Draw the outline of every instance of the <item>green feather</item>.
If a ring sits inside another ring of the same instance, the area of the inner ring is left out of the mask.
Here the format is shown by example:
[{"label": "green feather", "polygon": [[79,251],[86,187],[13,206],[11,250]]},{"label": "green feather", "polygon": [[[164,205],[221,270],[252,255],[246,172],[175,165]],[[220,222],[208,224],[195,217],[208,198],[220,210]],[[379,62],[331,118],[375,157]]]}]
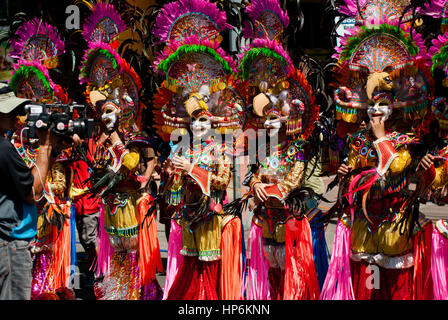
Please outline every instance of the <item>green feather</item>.
[{"label": "green feather", "polygon": [[41,80],[44,86],[47,90],[49,92],[53,95],[54,93],[49,81],[41,71],[35,67],[31,66],[23,66],[21,67],[15,71],[9,83],[9,85],[14,91],[17,95],[17,86],[20,79],[28,77],[30,73],[34,73],[39,80]]},{"label": "green feather", "polygon": [[114,69],[117,70],[119,67],[118,60],[117,62],[115,58],[111,53],[104,49],[91,49],[88,53],[87,52],[86,61],[80,71],[82,77],[85,78],[89,76],[90,70],[91,67],[93,62],[97,57],[101,55],[105,56],[108,60],[110,60]]},{"label": "green feather", "polygon": [[364,26],[359,27],[362,31],[353,37],[348,39],[345,49],[341,53],[339,59],[343,61],[349,59],[352,55],[366,39],[376,34],[380,33],[389,35],[395,38],[406,46],[410,54],[413,55],[417,54],[419,52],[419,48],[411,38],[411,37],[406,38],[404,32],[398,27],[386,24],[381,25],[368,27]]},{"label": "green feather", "polygon": [[244,81],[248,78],[250,71],[250,65],[252,64],[253,60],[260,56],[264,56],[271,57],[279,61],[285,66],[288,64],[285,58],[275,52],[274,51],[267,48],[253,48],[245,53],[243,58],[241,60],[240,64],[238,68],[241,72],[241,76]]},{"label": "green feather", "polygon": [[448,45],[444,45],[439,51],[439,52],[432,57],[432,61],[433,63],[431,68],[431,72],[435,72],[433,71],[437,68],[443,67],[442,68],[447,64],[448,60]]},{"label": "green feather", "polygon": [[231,73],[232,69],[229,65],[227,61],[220,56],[215,50],[209,47],[201,45],[182,45],[172,54],[167,58],[161,61],[158,66],[157,69],[167,73],[169,68],[175,61],[179,60],[182,55],[190,53],[203,53],[208,55],[212,57],[215,61],[219,62],[226,73]]}]

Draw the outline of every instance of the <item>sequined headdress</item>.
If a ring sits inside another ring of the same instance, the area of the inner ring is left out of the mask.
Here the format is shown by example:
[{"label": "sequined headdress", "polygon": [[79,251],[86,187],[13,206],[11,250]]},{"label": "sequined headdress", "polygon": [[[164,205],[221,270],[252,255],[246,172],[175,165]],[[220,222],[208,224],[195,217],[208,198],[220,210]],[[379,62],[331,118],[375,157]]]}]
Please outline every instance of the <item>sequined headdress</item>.
[{"label": "sequined headdress", "polygon": [[271,113],[277,114],[286,125],[286,131],[288,135],[300,135],[306,139],[313,129],[315,121],[318,115],[318,108],[315,104],[315,99],[310,86],[301,72],[296,70],[289,55],[280,42],[284,27],[286,27],[289,21],[287,14],[281,10],[278,1],[253,1],[251,5],[247,8],[249,16],[253,18],[254,34],[255,38],[250,45],[245,48],[239,57],[238,74],[248,88],[245,92],[245,98],[252,112],[248,118],[247,127],[258,129],[263,127],[263,117]]},{"label": "sequined headdress", "polygon": [[[154,29],[161,41],[167,43],[166,47],[156,58],[154,64],[154,70],[165,76],[164,82],[154,97],[154,118],[158,132],[163,140],[169,140],[170,133],[177,129],[188,129],[193,114],[198,111],[207,114],[211,119],[213,126],[220,130],[239,128],[243,110],[242,101],[234,87],[238,85],[232,76],[235,71],[235,64],[232,58],[220,47],[221,37],[220,32],[231,27],[226,22],[225,13],[218,10],[215,4],[205,0],[182,0],[165,5],[157,19]],[[190,105],[186,102],[193,97],[200,103]]]}]

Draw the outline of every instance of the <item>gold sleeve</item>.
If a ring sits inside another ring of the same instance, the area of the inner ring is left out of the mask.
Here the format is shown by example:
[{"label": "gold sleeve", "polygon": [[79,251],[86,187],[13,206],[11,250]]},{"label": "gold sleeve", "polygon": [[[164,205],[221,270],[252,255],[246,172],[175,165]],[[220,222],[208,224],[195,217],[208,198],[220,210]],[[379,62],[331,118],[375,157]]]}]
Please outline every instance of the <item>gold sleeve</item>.
[{"label": "gold sleeve", "polygon": [[55,162],[52,166],[48,176],[47,177],[47,182],[53,193],[59,195],[63,194],[66,188],[66,178],[65,169],[64,165],[60,162]]},{"label": "gold sleeve", "polygon": [[123,157],[122,165],[126,167],[127,169],[131,171],[135,171],[137,168],[139,164],[140,160],[140,154],[137,148],[132,148],[128,151],[130,152]]},{"label": "gold sleeve", "polygon": [[434,189],[439,189],[447,185],[448,183],[448,161],[447,159],[443,165],[437,168],[435,168],[436,174],[436,176],[431,186]]},{"label": "gold sleeve", "polygon": [[226,190],[229,184],[231,176],[231,164],[229,158],[228,158],[224,156],[217,161],[219,161],[218,163],[216,172],[211,174],[211,185],[212,185],[214,189],[221,190]]},{"label": "gold sleeve", "polygon": [[351,147],[348,155],[347,166],[349,166],[353,169],[356,169],[358,164],[359,155],[359,151],[352,148]]},{"label": "gold sleeve", "polygon": [[291,169],[284,180],[279,183],[283,191],[287,193],[296,188],[302,185],[305,176],[306,168],[306,162],[302,161],[295,161]]},{"label": "gold sleeve", "polygon": [[389,168],[389,171],[392,176],[395,176],[400,174],[412,164],[412,156],[409,151],[406,145],[398,149],[397,151],[398,155],[392,162]]}]

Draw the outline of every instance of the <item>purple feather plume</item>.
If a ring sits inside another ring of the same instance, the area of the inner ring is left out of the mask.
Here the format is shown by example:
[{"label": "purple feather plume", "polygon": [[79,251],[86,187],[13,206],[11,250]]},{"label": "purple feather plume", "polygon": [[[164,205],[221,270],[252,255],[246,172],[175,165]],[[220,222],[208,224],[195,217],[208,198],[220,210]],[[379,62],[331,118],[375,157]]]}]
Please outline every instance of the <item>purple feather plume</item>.
[{"label": "purple feather plume", "polygon": [[176,41],[169,43],[161,53],[157,55],[155,59],[153,64],[153,68],[154,72],[160,72],[160,70],[157,70],[158,65],[164,60],[168,58],[172,54],[180,47],[184,45],[200,45],[205,46],[211,48],[218,53],[221,57],[223,59],[227,62],[234,72],[236,72],[236,64],[232,57],[228,56],[226,53],[219,45],[216,41],[212,42],[207,39],[199,39],[195,36],[190,36],[185,38],[181,41]]},{"label": "purple feather plume", "polygon": [[226,29],[232,29],[232,26],[226,22],[227,18],[225,12],[220,11],[215,3],[212,3],[206,0],[179,0],[179,1],[168,3],[163,7],[156,20],[154,27],[154,35],[162,42],[167,42],[169,39],[170,33],[175,22],[181,17],[185,15],[195,13],[203,15],[216,25],[218,33]]},{"label": "purple feather plume", "polygon": [[[48,42],[46,45],[47,50],[44,48],[39,48],[46,52],[48,58],[55,57],[60,55],[65,52],[65,46],[63,41],[61,40],[56,28],[36,18],[26,22],[21,26],[17,30],[15,38],[10,40],[11,48],[10,57],[18,59],[23,59],[24,50],[26,44],[27,46],[26,51],[28,51],[29,40],[33,37],[45,35],[49,42],[53,44],[53,46],[48,46]],[[48,51],[48,48],[54,48],[53,52]]]},{"label": "purple feather plume", "polygon": [[[253,0],[250,5],[246,7],[245,11],[249,17],[253,22],[257,21],[263,12],[268,11],[274,14],[279,20],[282,24],[285,29],[289,24],[289,18],[286,11],[282,10],[278,0]],[[245,22],[243,26],[243,36],[246,38],[254,38],[253,31],[249,23]]]},{"label": "purple feather plume", "polygon": [[[83,26],[83,30],[82,34],[84,38],[87,42],[98,41],[105,42],[109,42],[120,33],[124,31],[127,27],[120,14],[114,10],[113,5],[106,3],[98,2],[94,7],[91,14],[86,20]],[[106,18],[110,19],[116,25],[116,30],[107,30],[112,33],[106,36],[105,34],[106,38],[101,37],[101,39],[92,39],[92,35],[96,32],[100,22]],[[109,35],[112,37],[108,39]]]}]

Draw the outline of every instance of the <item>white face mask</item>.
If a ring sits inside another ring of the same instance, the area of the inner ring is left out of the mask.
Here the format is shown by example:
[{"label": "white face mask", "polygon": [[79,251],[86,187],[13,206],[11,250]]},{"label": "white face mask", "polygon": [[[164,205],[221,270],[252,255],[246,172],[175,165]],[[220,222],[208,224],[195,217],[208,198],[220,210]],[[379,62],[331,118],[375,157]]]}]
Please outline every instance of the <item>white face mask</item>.
[{"label": "white face mask", "polygon": [[195,138],[202,138],[206,136],[210,133],[211,129],[211,124],[212,126],[211,120],[209,117],[202,115],[197,118],[193,118],[190,125],[191,130]]},{"label": "white face mask", "polygon": [[115,125],[118,120],[119,112],[120,111],[115,105],[108,103],[106,103],[103,107],[102,121],[106,126],[107,129],[113,129]]},{"label": "white face mask", "polygon": [[388,100],[380,100],[373,105],[368,107],[367,112],[370,119],[372,119],[372,117],[382,115],[381,119],[383,122],[387,120],[391,114],[392,113],[392,109]]},{"label": "white face mask", "polygon": [[264,123],[264,127],[267,131],[267,133],[269,137],[273,137],[277,135],[282,125],[280,118],[277,116],[268,116]]}]

